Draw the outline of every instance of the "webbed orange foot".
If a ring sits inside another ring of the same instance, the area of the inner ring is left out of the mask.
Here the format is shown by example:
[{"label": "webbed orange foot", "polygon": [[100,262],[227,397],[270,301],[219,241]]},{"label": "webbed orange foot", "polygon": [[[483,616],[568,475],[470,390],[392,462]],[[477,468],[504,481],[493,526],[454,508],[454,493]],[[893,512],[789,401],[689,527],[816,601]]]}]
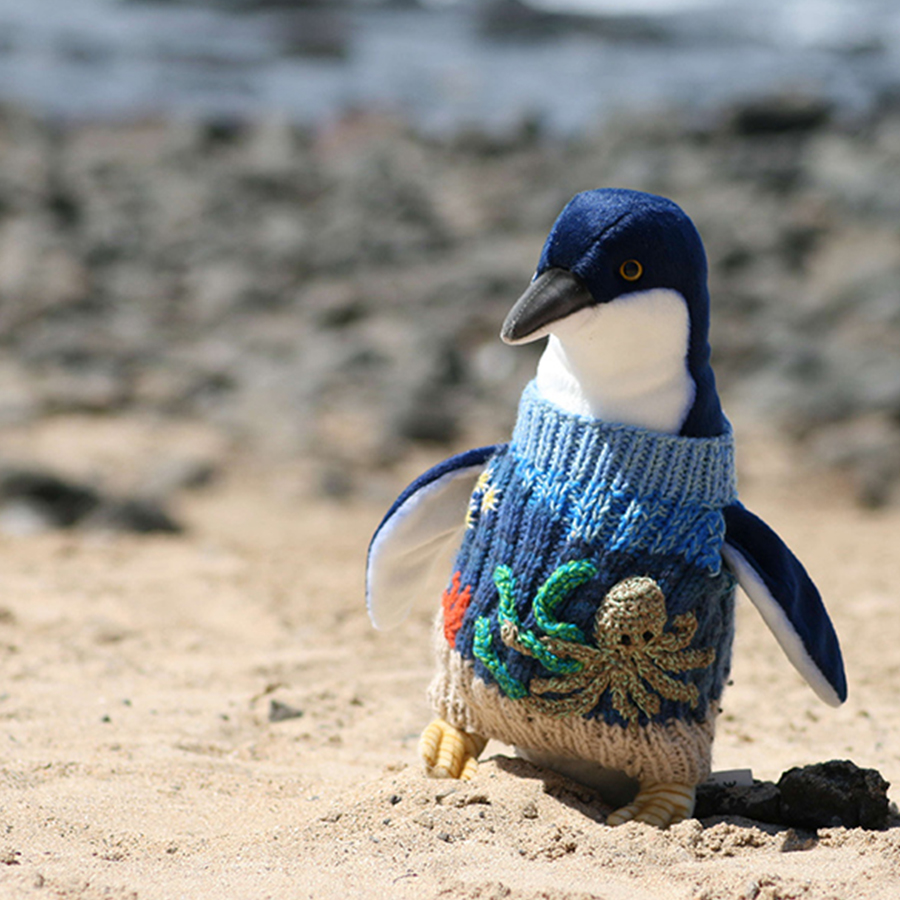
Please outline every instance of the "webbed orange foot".
[{"label": "webbed orange foot", "polygon": [[465,732],[451,725],[442,719],[436,719],[428,725],[423,732],[419,742],[419,751],[425,763],[427,775],[437,778],[454,778],[466,781],[473,777],[477,769],[477,759],[487,743],[486,739],[478,735]]},{"label": "webbed orange foot", "polygon": [[642,787],[632,803],[613,812],[607,817],[607,824],[611,826],[619,825],[632,820],[642,822],[663,828],[681,821],[692,815],[695,803],[696,786],[671,783],[658,783]]}]

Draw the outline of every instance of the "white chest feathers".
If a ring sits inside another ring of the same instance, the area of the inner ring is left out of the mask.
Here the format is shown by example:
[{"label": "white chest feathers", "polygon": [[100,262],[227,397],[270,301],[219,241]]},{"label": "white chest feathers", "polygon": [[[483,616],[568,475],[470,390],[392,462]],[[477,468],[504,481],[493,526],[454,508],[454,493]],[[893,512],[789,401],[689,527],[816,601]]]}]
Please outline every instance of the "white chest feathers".
[{"label": "white chest feathers", "polygon": [[666,289],[655,289],[621,296],[614,301],[585,308],[549,326],[549,342],[539,362],[536,379],[538,389],[545,398],[569,412],[661,432],[678,433],[694,399],[695,386],[687,368],[687,353],[690,325],[686,302],[680,293]]}]

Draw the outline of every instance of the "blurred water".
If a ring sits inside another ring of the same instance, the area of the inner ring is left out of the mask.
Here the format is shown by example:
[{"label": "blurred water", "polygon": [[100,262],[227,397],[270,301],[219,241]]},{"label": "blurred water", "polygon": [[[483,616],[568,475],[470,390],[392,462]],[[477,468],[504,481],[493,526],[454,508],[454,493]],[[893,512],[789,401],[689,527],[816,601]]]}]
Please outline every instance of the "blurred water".
[{"label": "blurred water", "polygon": [[310,23],[295,10],[237,14],[202,6],[99,0],[0,0],[0,96],[64,117],[131,117],[155,113],[253,115],[278,113],[303,122],[322,120],[349,108],[373,107],[402,114],[429,131],[474,124],[498,131],[513,127],[525,116],[537,116],[555,130],[574,131],[615,110],[670,103],[707,104],[784,85],[821,92],[850,107],[863,107],[881,92],[900,83],[900,5],[894,0],[534,0],[533,6],[548,10],[599,14],[606,28],[560,28],[546,34],[486,34],[480,26],[478,3],[434,0],[427,9],[358,8],[320,12],[313,31],[332,55],[298,55],[291,47],[310,39]]}]

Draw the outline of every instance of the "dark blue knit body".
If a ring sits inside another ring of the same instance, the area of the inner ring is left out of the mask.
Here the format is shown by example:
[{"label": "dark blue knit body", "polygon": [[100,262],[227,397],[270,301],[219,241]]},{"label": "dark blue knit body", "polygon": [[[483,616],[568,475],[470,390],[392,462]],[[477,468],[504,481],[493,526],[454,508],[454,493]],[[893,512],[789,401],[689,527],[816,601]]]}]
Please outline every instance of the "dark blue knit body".
[{"label": "dark blue knit body", "polygon": [[[566,593],[554,609],[555,619],[578,627],[588,644],[594,631],[595,615],[607,591],[625,578],[644,576],[655,579],[665,596],[667,632],[678,615],[693,614],[698,625],[689,649],[716,651],[712,664],[671,673],[671,677],[697,687],[697,702],[689,703],[660,695],[659,713],[650,716],[642,711],[638,722],[705,719],[711,702],[718,701],[729,673],[733,629],[734,578],[722,567],[721,552],[724,535],[723,507],[736,501],[731,432],[714,438],[690,438],[657,433],[570,414],[543,399],[532,382],[524,392],[512,441],[491,460],[471,499],[467,531],[453,568],[456,591],[468,591],[466,612],[453,639],[455,650],[473,663],[476,676],[517,700],[505,677],[526,690],[533,680],[554,676],[538,659],[509,646],[501,637],[500,595],[495,579],[498,567],[509,567],[515,583],[515,611],[522,629],[543,636],[532,604],[542,585],[567,562],[588,560],[596,573]],[[629,725],[613,705],[610,691],[604,691],[585,716],[620,725]],[[485,664],[485,645],[496,665]],[[503,677],[497,677],[497,662],[503,668]]]}]

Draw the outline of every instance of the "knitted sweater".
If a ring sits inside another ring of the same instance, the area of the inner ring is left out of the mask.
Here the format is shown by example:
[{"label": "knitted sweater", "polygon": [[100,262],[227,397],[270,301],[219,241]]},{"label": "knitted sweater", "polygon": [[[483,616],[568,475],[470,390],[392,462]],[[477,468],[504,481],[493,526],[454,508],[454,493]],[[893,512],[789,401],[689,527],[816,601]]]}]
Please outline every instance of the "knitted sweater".
[{"label": "knitted sweater", "polygon": [[443,637],[473,669],[475,677],[536,712],[558,717],[576,716],[628,727],[675,720],[702,722],[721,693],[730,668],[734,580],[722,567],[721,550],[725,529],[722,508],[736,500],[731,432],[712,438],[689,438],[653,432],[566,413],[540,396],[533,382],[524,391],[512,440],[491,459],[472,494],[464,537],[443,602]]}]

